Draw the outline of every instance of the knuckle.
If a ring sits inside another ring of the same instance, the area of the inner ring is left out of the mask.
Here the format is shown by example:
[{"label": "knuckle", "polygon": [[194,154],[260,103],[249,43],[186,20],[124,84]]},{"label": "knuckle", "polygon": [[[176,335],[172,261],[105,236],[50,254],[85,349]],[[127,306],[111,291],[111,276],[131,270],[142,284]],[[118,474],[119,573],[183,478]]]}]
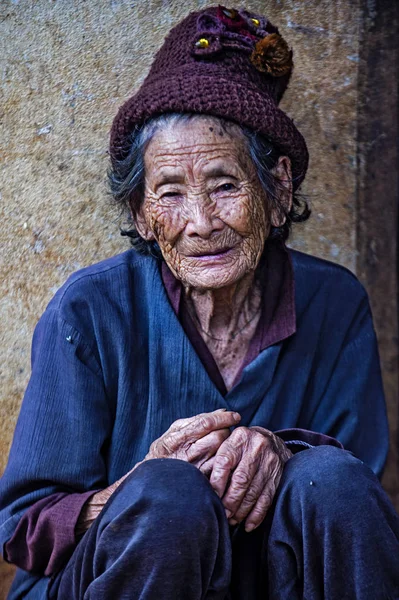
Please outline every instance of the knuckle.
[{"label": "knuckle", "polygon": [[244,506],[251,506],[258,500],[259,496],[259,492],[253,489],[249,489],[243,501]]},{"label": "knuckle", "polygon": [[245,489],[232,485],[229,488],[228,493],[228,497],[229,501],[235,504],[239,501],[241,502],[243,498],[245,493]]},{"label": "knuckle", "polygon": [[268,491],[263,494],[262,501],[259,506],[259,510],[264,510],[268,509],[271,505],[273,501],[274,494],[272,491]]},{"label": "knuckle", "polygon": [[169,455],[171,454],[175,451],[176,447],[176,436],[173,434],[168,434],[170,435],[166,436],[159,441],[159,450],[165,454],[165,455]]},{"label": "knuckle", "polygon": [[164,447],[163,438],[159,438],[152,443],[150,447],[150,454],[156,458],[163,457],[165,452]]},{"label": "knuckle", "polygon": [[278,466],[282,464],[282,462],[280,456],[271,448],[267,448],[264,453],[265,460],[267,461],[271,468],[277,468]]},{"label": "knuckle", "polygon": [[158,444],[158,443],[157,439],[156,441],[152,442],[150,446],[149,451],[151,454],[156,453]]},{"label": "knuckle", "polygon": [[215,468],[220,468],[224,470],[224,469],[229,468],[231,467],[233,462],[232,459],[231,455],[222,453],[221,453],[216,456],[215,463]]},{"label": "knuckle", "polygon": [[240,444],[242,444],[246,442],[248,438],[248,432],[249,430],[245,427],[238,427],[233,432],[231,437],[234,437],[234,441]]},{"label": "knuckle", "polygon": [[259,453],[266,454],[264,453],[268,454],[268,449],[269,447],[267,442],[265,439],[258,435],[256,435],[252,441],[251,446],[254,452]]},{"label": "knuckle", "polygon": [[202,415],[201,415],[198,420],[198,425],[201,429],[205,430],[209,428],[211,426],[212,418],[213,417]]},{"label": "knuckle", "polygon": [[229,495],[224,495],[223,498],[223,504],[224,508],[229,510],[231,514],[235,514],[236,508],[237,508],[237,504],[236,500]]},{"label": "knuckle", "polygon": [[230,472],[232,467],[229,457],[224,456],[218,457],[218,455],[215,459],[214,464],[212,475],[214,479],[225,478],[226,472]]},{"label": "knuckle", "polygon": [[166,455],[171,453],[171,449],[167,442],[164,439],[160,445],[161,454],[165,454]]},{"label": "knuckle", "polygon": [[240,472],[235,472],[233,476],[233,482],[239,486],[242,487],[248,487],[249,484],[251,480],[249,473],[248,473],[244,471],[238,471]]}]

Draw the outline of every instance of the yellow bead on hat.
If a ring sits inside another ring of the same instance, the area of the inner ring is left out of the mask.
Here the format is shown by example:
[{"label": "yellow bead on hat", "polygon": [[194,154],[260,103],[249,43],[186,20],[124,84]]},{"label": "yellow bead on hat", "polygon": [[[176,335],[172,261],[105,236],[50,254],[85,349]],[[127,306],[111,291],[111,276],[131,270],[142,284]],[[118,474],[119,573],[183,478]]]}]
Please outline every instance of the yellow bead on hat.
[{"label": "yellow bead on hat", "polygon": [[195,46],[201,48],[207,48],[209,45],[209,41],[205,38],[201,38],[196,42]]}]

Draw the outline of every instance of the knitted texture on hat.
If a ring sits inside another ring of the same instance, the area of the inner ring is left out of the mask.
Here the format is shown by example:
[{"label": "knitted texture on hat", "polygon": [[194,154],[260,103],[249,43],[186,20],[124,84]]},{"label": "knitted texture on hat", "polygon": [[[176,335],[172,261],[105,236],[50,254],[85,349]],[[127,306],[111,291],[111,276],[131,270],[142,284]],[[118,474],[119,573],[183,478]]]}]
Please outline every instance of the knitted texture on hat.
[{"label": "knitted texture on hat", "polygon": [[128,142],[129,136],[135,127],[154,116],[170,112],[207,114],[227,119],[261,133],[277,146],[280,152],[291,159],[294,188],[298,188],[305,176],[308,163],[308,153],[305,141],[293,122],[278,106],[290,79],[292,68],[292,53],[276,28],[263,17],[244,10],[226,9],[220,6],[191,13],[171,30],[155,57],[148,75],[136,94],[126,101],[119,110],[114,120],[111,131],[110,152],[112,161],[124,159],[129,151]]}]

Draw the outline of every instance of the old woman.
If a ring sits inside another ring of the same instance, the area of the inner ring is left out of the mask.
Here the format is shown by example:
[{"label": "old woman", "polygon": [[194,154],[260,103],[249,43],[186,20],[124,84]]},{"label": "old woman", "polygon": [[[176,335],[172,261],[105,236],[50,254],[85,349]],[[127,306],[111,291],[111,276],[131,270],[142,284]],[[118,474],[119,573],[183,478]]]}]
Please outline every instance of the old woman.
[{"label": "old woman", "polygon": [[115,200],[129,212],[129,225],[125,230],[135,248],[74,274],[51,300],[34,333],[31,376],[19,418],[7,468],[1,483],[1,537],[5,559],[20,567],[9,598],[106,599],[240,599],[374,600],[399,597],[399,520],[378,482],[387,452],[387,426],[374,331],[365,291],[353,275],[341,267],[286,248],[291,223],[307,219],[309,211],[296,192],[306,173],[308,157],[305,142],[293,123],[277,106],[290,79],[293,55],[276,28],[262,16],[217,6],[191,14],[170,32],[140,90],[120,108],[112,129],[110,181]]}]

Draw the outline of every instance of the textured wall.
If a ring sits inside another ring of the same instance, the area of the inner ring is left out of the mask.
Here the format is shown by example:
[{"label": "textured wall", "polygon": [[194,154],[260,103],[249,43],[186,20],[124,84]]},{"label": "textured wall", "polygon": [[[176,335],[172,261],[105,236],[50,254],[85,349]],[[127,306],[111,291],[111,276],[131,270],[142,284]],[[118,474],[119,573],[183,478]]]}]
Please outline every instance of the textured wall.
[{"label": "textured wall", "polygon": [[[4,467],[23,392],[28,380],[30,343],[34,325],[54,292],[74,270],[125,249],[127,243],[118,235],[118,216],[108,208],[105,182],[108,132],[117,107],[143,80],[153,54],[170,28],[190,10],[213,4],[206,2],[96,0],[3,0],[0,4],[0,87],[2,98],[0,105],[1,217],[0,294],[1,300],[0,473]],[[360,0],[307,0],[273,0],[267,3],[252,1],[246,5],[249,9],[268,14],[294,48],[295,72],[282,107],[293,116],[308,142],[311,158],[310,170],[302,190],[310,197],[314,217],[304,226],[298,226],[292,242],[295,247],[341,263],[356,272],[356,226],[357,154],[356,137],[358,93],[359,40],[362,12]]]},{"label": "textured wall", "polygon": [[383,479],[384,486],[399,512],[398,402],[399,404],[398,382],[399,347],[398,340],[398,238],[399,180],[398,176],[399,160],[399,89],[397,84],[399,76],[399,3],[388,0],[361,0],[362,24],[360,35],[358,86],[357,150],[358,166],[356,215],[357,229],[356,241],[357,251],[356,270],[359,277],[369,292],[378,339],[390,427],[391,447]]}]

